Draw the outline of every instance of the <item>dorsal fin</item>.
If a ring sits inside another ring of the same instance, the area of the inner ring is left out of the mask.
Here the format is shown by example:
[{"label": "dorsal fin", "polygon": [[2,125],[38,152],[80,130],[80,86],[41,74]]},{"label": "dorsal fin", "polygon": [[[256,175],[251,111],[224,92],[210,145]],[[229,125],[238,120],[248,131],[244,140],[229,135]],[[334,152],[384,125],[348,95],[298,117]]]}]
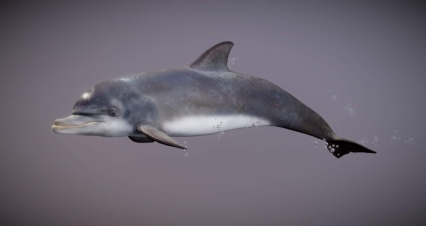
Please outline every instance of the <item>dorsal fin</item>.
[{"label": "dorsal fin", "polygon": [[195,69],[202,70],[213,71],[228,70],[227,64],[230,51],[234,44],[233,43],[229,41],[225,41],[215,45],[207,50],[192,63],[188,66]]}]

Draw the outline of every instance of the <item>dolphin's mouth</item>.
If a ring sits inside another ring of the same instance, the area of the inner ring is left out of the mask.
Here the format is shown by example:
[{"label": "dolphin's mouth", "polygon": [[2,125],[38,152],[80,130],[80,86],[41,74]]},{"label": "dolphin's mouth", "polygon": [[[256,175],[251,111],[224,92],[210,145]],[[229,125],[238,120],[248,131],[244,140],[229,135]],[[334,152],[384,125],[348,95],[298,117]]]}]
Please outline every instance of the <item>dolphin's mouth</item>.
[{"label": "dolphin's mouth", "polygon": [[52,129],[60,129],[75,128],[82,127],[92,124],[101,123],[99,122],[87,122],[89,123],[85,123],[80,125],[58,125],[54,124],[52,127]]},{"label": "dolphin's mouth", "polygon": [[67,133],[76,134],[82,132],[84,132],[80,130],[98,123],[104,122],[95,117],[78,115],[71,115],[71,116],[64,118],[55,120],[54,124],[52,126],[52,130],[56,133],[64,133],[69,134]]}]

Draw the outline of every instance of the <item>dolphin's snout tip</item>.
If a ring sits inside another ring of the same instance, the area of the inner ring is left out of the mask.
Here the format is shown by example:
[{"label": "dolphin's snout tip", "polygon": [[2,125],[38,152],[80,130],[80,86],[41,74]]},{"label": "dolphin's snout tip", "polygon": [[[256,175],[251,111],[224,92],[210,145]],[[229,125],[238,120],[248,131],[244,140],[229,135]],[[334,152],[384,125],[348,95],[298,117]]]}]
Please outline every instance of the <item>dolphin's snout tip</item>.
[{"label": "dolphin's snout tip", "polygon": [[55,120],[52,126],[51,125],[51,130],[52,128],[53,132],[57,133],[57,128],[59,123],[58,120]]},{"label": "dolphin's snout tip", "polygon": [[58,133],[60,133],[59,131],[60,127],[64,125],[64,120],[62,119],[56,119],[51,127],[51,130],[52,128],[53,132]]}]

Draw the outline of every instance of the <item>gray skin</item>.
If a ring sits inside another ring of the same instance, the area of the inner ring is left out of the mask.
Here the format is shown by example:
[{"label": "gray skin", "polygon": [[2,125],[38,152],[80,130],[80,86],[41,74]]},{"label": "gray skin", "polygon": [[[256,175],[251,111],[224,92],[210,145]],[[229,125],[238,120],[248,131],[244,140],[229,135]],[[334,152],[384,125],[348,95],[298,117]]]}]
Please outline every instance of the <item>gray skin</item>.
[{"label": "gray skin", "polygon": [[[227,127],[222,130],[209,126],[200,130],[198,125],[191,125],[186,120],[179,124],[182,128],[167,127],[165,122],[175,122],[187,118],[191,122],[195,116],[206,120],[210,118],[237,118],[242,115],[258,120],[259,125],[277,126],[310,135],[327,142],[328,150],[337,158],[351,152],[376,153],[363,146],[351,141],[338,137],[321,116],[275,84],[263,79],[230,71],[227,67],[228,56],[233,44],[232,42],[222,42],[205,51],[201,56],[190,65],[177,68],[126,76],[106,81],[96,85],[83,95],[76,103],[73,108],[72,115],[66,118],[56,120],[52,128],[55,133],[103,136],[107,137],[122,136],[128,136],[133,142],[144,143],[156,141],[163,144],[179,148],[186,148],[171,138],[178,136],[198,136],[247,127],[239,124],[232,125],[236,120],[229,121]],[[187,133],[181,131],[193,131]]]}]

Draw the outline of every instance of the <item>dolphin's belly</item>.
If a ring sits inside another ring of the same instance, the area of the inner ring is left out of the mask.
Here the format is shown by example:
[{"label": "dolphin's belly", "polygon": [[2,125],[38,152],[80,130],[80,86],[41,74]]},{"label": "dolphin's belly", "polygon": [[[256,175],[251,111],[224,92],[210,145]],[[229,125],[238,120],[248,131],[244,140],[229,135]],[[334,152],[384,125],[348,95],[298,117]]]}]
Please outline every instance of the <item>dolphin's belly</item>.
[{"label": "dolphin's belly", "polygon": [[267,126],[272,124],[268,120],[261,118],[253,116],[247,115],[228,115],[230,116],[222,115],[208,115],[196,115],[192,116],[184,116],[167,121],[163,122],[163,128],[164,132],[171,136],[179,137],[182,136],[195,136],[213,134],[231,130],[249,127],[260,126]]}]

